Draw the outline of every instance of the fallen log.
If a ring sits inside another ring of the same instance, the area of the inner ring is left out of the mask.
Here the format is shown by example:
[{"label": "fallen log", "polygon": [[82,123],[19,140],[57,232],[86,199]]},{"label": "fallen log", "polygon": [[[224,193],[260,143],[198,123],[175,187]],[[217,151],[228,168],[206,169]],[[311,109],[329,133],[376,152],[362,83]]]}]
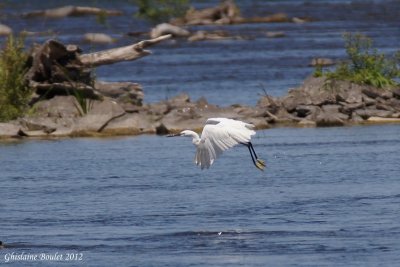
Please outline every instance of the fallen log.
[{"label": "fallen log", "polygon": [[[25,76],[27,83],[37,93],[31,102],[33,103],[42,99],[49,99],[55,96],[62,95],[79,95],[80,97],[94,99],[102,99],[104,94],[97,90],[92,72],[94,67],[124,61],[135,60],[144,56],[151,54],[151,52],[143,49],[158,43],[164,40],[171,38],[171,35],[165,35],[152,39],[143,41],[127,46],[86,54],[82,54],[82,50],[76,45],[66,45],[54,40],[48,40],[43,45],[34,47],[31,54],[29,62],[29,69]],[[141,105],[143,94],[141,87],[132,87],[130,84],[127,89],[122,91],[125,95],[117,99],[126,104],[132,104]],[[100,87],[103,90],[121,88],[119,84],[109,83]]]},{"label": "fallen log", "polygon": [[115,48],[92,53],[79,55],[78,57],[84,67],[96,67],[98,66],[112,64],[123,61],[131,61],[151,54],[152,51],[144,50],[144,48],[151,46],[160,42],[168,39],[172,37],[172,35],[168,34],[153,39],[140,41],[140,42],[135,44],[123,47]]},{"label": "fallen log", "polygon": [[41,10],[34,11],[26,13],[22,15],[25,18],[41,17],[50,18],[63,18],[69,16],[77,16],[92,15],[96,15],[115,16],[124,14],[120,11],[116,10],[110,10],[93,7],[79,6],[64,6],[56,8]]}]

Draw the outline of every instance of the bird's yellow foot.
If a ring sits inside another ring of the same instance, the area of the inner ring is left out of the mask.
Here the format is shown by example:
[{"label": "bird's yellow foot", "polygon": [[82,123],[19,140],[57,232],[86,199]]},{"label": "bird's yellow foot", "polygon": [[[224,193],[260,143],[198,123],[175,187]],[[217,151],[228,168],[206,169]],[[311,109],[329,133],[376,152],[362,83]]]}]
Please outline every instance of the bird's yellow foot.
[{"label": "bird's yellow foot", "polygon": [[266,167],[265,161],[261,159],[257,159],[257,162],[264,167]]},{"label": "bird's yellow foot", "polygon": [[266,166],[264,161],[259,159],[257,159],[255,166],[259,169],[263,171]]}]

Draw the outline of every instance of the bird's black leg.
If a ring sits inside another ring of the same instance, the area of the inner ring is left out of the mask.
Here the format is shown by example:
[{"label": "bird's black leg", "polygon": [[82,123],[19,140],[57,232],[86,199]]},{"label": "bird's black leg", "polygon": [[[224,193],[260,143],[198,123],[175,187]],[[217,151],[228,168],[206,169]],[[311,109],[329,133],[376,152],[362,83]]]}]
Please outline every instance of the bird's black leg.
[{"label": "bird's black leg", "polygon": [[251,143],[252,142],[247,142],[249,143],[240,143],[248,147],[253,163],[258,169],[262,170],[266,167],[265,163],[262,159],[258,159],[258,158]]},{"label": "bird's black leg", "polygon": [[265,161],[261,159],[259,159],[255,151],[251,142],[248,142],[249,151],[251,148],[251,150],[254,155],[256,163],[255,162],[256,167],[262,170],[266,167]]},{"label": "bird's black leg", "polygon": [[256,159],[258,159],[257,155],[255,151],[251,142],[249,142],[248,145],[249,149],[250,147],[252,151],[253,152]]},{"label": "bird's black leg", "polygon": [[251,158],[255,166],[257,167],[253,154],[251,149],[249,145],[248,144],[244,144],[248,147],[251,157]]}]

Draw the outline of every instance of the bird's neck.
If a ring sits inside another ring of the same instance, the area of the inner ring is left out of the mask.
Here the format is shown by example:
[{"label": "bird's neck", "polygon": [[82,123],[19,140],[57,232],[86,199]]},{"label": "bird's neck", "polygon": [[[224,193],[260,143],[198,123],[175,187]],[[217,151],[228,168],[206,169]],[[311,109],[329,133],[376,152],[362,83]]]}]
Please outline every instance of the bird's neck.
[{"label": "bird's neck", "polygon": [[192,138],[192,142],[194,145],[198,145],[200,142],[200,137],[196,132],[192,131],[190,131],[190,134]]}]

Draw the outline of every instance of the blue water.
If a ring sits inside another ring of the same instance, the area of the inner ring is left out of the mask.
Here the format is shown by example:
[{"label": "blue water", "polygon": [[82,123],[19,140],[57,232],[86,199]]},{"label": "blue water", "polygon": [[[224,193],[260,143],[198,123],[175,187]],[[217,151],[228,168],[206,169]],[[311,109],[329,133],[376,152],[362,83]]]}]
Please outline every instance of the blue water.
[{"label": "blue water", "polygon": [[266,160],[268,167],[264,173],[254,168],[245,147],[236,147],[222,155],[209,170],[202,171],[193,164],[194,148],[189,139],[154,136],[127,137],[106,139],[75,139],[22,141],[0,144],[0,197],[0,240],[8,244],[8,248],[0,250],[0,262],[4,264],[7,253],[54,254],[78,253],[83,260],[71,262],[49,261],[12,262],[12,266],[155,266],[396,266],[400,261],[400,188],[399,177],[400,125],[305,129],[281,128],[259,131],[253,141],[257,153]]},{"label": "blue water", "polygon": [[[289,89],[300,85],[305,78],[313,73],[314,69],[308,65],[314,57],[327,57],[336,60],[344,60],[346,56],[342,35],[346,32],[366,34],[374,40],[374,46],[381,52],[392,54],[399,49],[400,37],[400,29],[399,18],[400,2],[395,0],[365,1],[333,0],[292,0],[286,1],[236,0],[244,17],[264,16],[283,11],[290,17],[310,17],[313,22],[301,24],[291,23],[247,24],[220,26],[199,26],[189,28],[193,32],[200,30],[223,30],[234,36],[242,36],[244,40],[209,41],[190,43],[183,39],[165,42],[151,48],[154,54],[139,60],[100,67],[96,69],[95,74],[98,79],[109,81],[126,81],[139,82],[145,91],[145,102],[155,102],[174,96],[179,93],[187,93],[194,100],[204,97],[211,103],[226,106],[237,103],[254,105],[265,91],[270,95],[279,96],[285,95]],[[29,11],[65,5],[64,1],[18,0],[4,2],[0,22],[9,25],[16,32],[23,30],[38,32],[50,32],[50,34],[27,37],[27,43],[42,43],[50,38],[55,38],[66,44],[78,44],[86,53],[134,43],[147,37],[128,37],[127,32],[148,32],[152,25],[134,17],[136,7],[131,1],[121,0],[108,1],[100,0],[82,1],[78,0],[68,1],[68,4],[84,5],[118,9],[124,12],[123,16],[109,17],[106,24],[99,23],[96,17],[71,17],[63,19],[21,19],[20,14]],[[110,45],[91,45],[83,42],[83,35],[89,32],[109,33],[117,42]],[[213,0],[192,0],[191,3],[197,7],[208,7],[220,2]],[[266,32],[282,31],[287,35],[282,38],[266,38]]]},{"label": "blue water", "polygon": [[[62,255],[64,261],[46,260],[31,261],[11,260],[7,266],[284,266],[397,266],[400,261],[400,137],[400,125],[305,129],[281,128],[259,131],[253,141],[257,153],[267,161],[268,167],[264,173],[253,167],[246,147],[238,147],[225,153],[208,171],[201,171],[193,164],[194,148],[188,139],[147,136],[100,139],[24,140],[0,143],[0,240],[6,243],[6,249],[0,249],[0,263],[4,263],[13,255]],[[316,20],[309,23],[248,24],[214,27],[194,27],[190,30],[224,30],[233,35],[245,36],[244,40],[211,41],[192,43],[182,40],[166,42],[150,48],[155,54],[136,61],[96,68],[96,77],[101,80],[140,82],[144,90],[146,102],[155,102],[185,91],[194,100],[203,96],[211,103],[225,106],[235,103],[254,105],[264,91],[275,96],[285,95],[287,90],[300,84],[314,69],[308,65],[313,57],[328,57],[339,61],[345,57],[342,34],[346,32],[361,32],[371,36],[380,52],[391,53],[398,49],[400,35],[398,13],[400,1],[357,1],[337,0],[315,1],[253,1],[237,0],[244,16],[261,16],[283,11],[290,16],[308,16]],[[51,31],[50,35],[27,37],[27,43],[41,43],[50,38],[79,45],[86,53],[136,42],[144,38],[126,36],[126,32],[147,31],[152,26],[131,16],[136,10],[131,1],[75,0],[67,3],[120,9],[124,11],[124,16],[108,18],[106,26],[98,23],[95,17],[76,17],[57,20],[45,19],[21,19],[20,13],[63,5],[64,1],[2,1],[0,21],[18,31]],[[117,43],[107,46],[86,44],[81,40],[86,32],[105,32],[117,39]],[[265,34],[269,31],[283,31],[287,36],[270,40]],[[192,1],[198,7],[210,6],[217,1]],[[77,256],[71,261],[65,261],[69,253]]]}]

